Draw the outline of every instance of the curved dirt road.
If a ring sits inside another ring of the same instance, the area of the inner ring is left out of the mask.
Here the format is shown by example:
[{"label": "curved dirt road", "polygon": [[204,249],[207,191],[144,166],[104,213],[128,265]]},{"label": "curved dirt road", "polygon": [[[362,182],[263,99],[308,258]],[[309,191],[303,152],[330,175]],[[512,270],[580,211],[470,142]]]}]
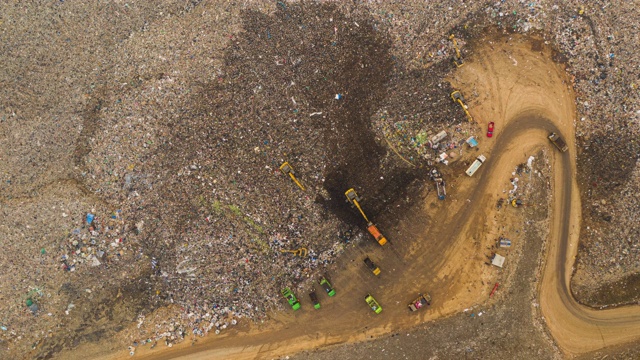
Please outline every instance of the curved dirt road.
[{"label": "curved dirt road", "polygon": [[633,341],[640,338],[640,306],[630,306],[606,310],[597,310],[583,306],[577,303],[571,294],[569,285],[578,243],[579,215],[575,213],[579,208],[579,196],[570,156],[573,151],[562,154],[556,153],[557,161],[555,179],[555,198],[552,222],[552,228],[548,258],[540,293],[540,303],[547,324],[556,341],[564,351],[570,354],[576,354]]},{"label": "curved dirt road", "polygon": [[[575,175],[573,133],[575,116],[571,88],[561,67],[553,63],[548,49],[532,51],[530,40],[515,36],[507,37],[498,36],[477,41],[486,45],[477,49],[464,67],[457,71],[451,82],[465,94],[479,94],[474,97],[468,95],[470,110],[483,128],[490,119],[497,123],[494,141],[481,146],[488,160],[473,178],[462,176],[457,179],[455,194],[445,205],[426,199],[407,212],[407,218],[395,230],[391,247],[380,248],[369,243],[347,249],[332,280],[339,294],[333,298],[323,298],[322,312],[316,312],[306,303],[301,311],[275,313],[268,325],[232,331],[227,335],[205,339],[193,347],[183,344],[168,352],[138,350],[137,357],[159,359],[187,357],[191,359],[231,358],[243,359],[270,358],[327,345],[364,340],[396,330],[457,312],[486,298],[489,290],[479,284],[485,273],[483,249],[491,240],[487,234],[495,202],[502,194],[496,189],[507,183],[513,167],[542,145],[547,146],[554,160],[554,196],[547,262],[540,291],[540,302],[547,325],[556,342],[567,356],[640,339],[640,307],[631,307],[600,311],[584,308],[573,300],[568,285],[577,245],[580,206]],[[429,312],[407,314],[406,303],[420,291],[431,291],[435,305]],[[558,131],[564,135],[572,150],[563,154],[552,148],[546,137],[549,131]],[[371,256],[383,270],[380,277],[373,277],[360,262],[365,255]],[[363,296],[371,292],[385,309],[377,316],[365,306]]]},{"label": "curved dirt road", "polygon": [[[477,112],[495,120],[500,127],[498,120],[505,120],[505,130],[498,134],[498,140],[495,145],[501,154],[528,147],[535,143],[551,147],[550,157],[554,160],[554,193],[548,254],[539,296],[541,308],[547,325],[556,343],[566,355],[573,355],[587,352],[640,339],[640,307],[632,306],[606,310],[596,310],[579,305],[570,294],[569,283],[579,240],[580,206],[578,186],[576,181],[574,132],[575,128],[574,97],[569,85],[570,81],[560,66],[551,61],[551,51],[542,44],[542,40],[529,39],[512,35],[478,40],[483,46],[477,49],[474,57],[475,63],[456,76],[458,86],[478,92]],[[561,153],[551,146],[546,137],[551,130],[561,133],[571,147],[567,153]],[[517,147],[507,144],[518,141]],[[493,173],[490,165],[485,171]],[[486,177],[481,182],[489,181]],[[478,189],[485,188],[479,184]]]},{"label": "curved dirt road", "polygon": [[[572,151],[561,153],[553,148],[552,156],[556,158],[554,169],[554,204],[548,256],[540,293],[540,304],[547,324],[556,342],[568,356],[592,351],[606,347],[630,342],[640,338],[640,307],[632,306],[606,310],[595,310],[578,304],[574,299],[569,289],[569,282],[577,246],[577,230],[574,234],[571,229],[577,229],[579,221],[577,212],[580,208],[576,201],[578,196],[571,158]],[[532,141],[532,135],[536,134],[534,142],[547,142],[545,136],[550,131],[559,131],[552,122],[539,113],[529,113],[520,116],[511,122],[502,134],[502,139],[495,144],[498,149],[506,148],[508,143],[519,138],[519,145]],[[488,177],[482,179],[477,188],[482,188],[493,179]],[[493,157],[496,163],[502,162],[499,155]],[[517,134],[526,134],[527,139],[521,139]],[[531,132],[535,129],[542,129],[545,133]],[[485,171],[493,172],[490,165]]]}]

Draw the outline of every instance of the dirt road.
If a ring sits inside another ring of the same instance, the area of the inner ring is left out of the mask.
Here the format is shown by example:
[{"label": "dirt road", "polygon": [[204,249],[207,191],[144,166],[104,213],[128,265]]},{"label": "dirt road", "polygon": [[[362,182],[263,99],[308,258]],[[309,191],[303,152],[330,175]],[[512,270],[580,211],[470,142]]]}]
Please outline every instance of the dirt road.
[{"label": "dirt road", "polygon": [[630,306],[607,310],[597,310],[583,306],[577,303],[570,292],[569,283],[578,246],[580,202],[575,175],[575,162],[571,160],[572,151],[560,155],[556,154],[555,199],[552,213],[559,215],[553,217],[549,256],[540,293],[540,301],[546,322],[556,341],[567,354],[577,354],[637,340],[640,336],[640,307]]},{"label": "dirt road", "polygon": [[[570,150],[562,155],[552,147],[555,160],[553,192],[552,230],[550,234],[548,256],[540,293],[540,303],[547,325],[557,344],[568,355],[582,353],[605,347],[629,342],[640,337],[640,308],[634,306],[602,311],[587,308],[578,304],[573,298],[568,285],[578,245],[580,214],[580,201],[575,174],[574,113],[573,95],[568,80],[558,65],[549,62],[550,52],[541,44],[541,40],[527,40],[516,35],[484,42],[491,45],[476,50],[476,59],[484,59],[468,66],[461,76],[461,85],[471,87],[480,94],[485,94],[480,105],[482,114],[513,119],[495,144],[501,155],[537,144],[549,143],[545,138],[549,131],[557,131],[563,134],[570,144]],[[509,163],[518,154],[511,154],[510,161],[493,159],[500,163]],[[506,141],[513,143],[518,135],[517,146],[507,145]],[[494,173],[490,165],[486,171]],[[498,46],[498,42],[505,42],[503,47]],[[489,80],[481,82],[474,79]],[[500,90],[509,87],[508,91]]]},{"label": "dirt road", "polygon": [[[486,299],[490,289],[480,284],[491,276],[483,262],[485,246],[493,240],[486,234],[492,230],[488,220],[492,218],[503,184],[507,183],[513,167],[542,146],[550,146],[546,136],[549,131],[559,131],[568,140],[571,150],[563,155],[553,149],[554,171],[552,224],[543,283],[540,289],[540,302],[547,325],[556,342],[567,356],[631,341],[640,337],[640,308],[632,307],[601,311],[586,309],[573,300],[568,285],[577,245],[580,210],[575,173],[573,130],[574,108],[571,88],[561,66],[550,61],[553,53],[538,40],[494,34],[476,43],[489,45],[474,49],[474,55],[449,81],[467,97],[472,113],[483,129],[489,120],[497,123],[493,142],[480,143],[488,161],[472,179],[463,174],[463,164],[451,165],[462,175],[456,178],[455,190],[445,204],[424,193],[408,212],[409,217],[394,229],[386,229],[392,245],[384,248],[368,243],[347,250],[332,280],[338,292],[335,298],[323,298],[322,313],[304,306],[301,311],[274,314],[268,325],[233,332],[225,337],[209,338],[193,346],[185,344],[163,353],[140,350],[136,355],[143,358],[163,359],[187,357],[191,359],[229,358],[247,359],[268,358],[333,344],[360,341],[452,314]],[[432,292],[434,307],[428,312],[409,314],[405,306],[417,293],[426,291]],[[368,293],[375,295],[385,311],[376,316],[365,304],[363,298]],[[383,269],[380,277],[374,277],[361,263],[367,254]],[[406,206],[400,201],[395,206]]]}]

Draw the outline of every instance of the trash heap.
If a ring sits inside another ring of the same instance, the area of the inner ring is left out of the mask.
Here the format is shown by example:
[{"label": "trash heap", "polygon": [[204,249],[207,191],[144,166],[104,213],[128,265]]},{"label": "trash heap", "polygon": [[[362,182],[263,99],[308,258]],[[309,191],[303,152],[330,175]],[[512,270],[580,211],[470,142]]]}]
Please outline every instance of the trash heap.
[{"label": "trash heap", "polygon": [[[449,97],[452,90],[444,79],[452,70],[453,46],[448,37],[453,32],[464,57],[469,54],[468,41],[490,25],[506,31],[538,34],[558,51],[557,60],[567,65],[576,93],[579,182],[593,212],[583,211],[589,227],[581,236],[587,256],[578,256],[577,270],[598,282],[607,275],[619,278],[640,268],[637,236],[638,192],[640,55],[636,52],[637,12],[629,1],[614,8],[602,2],[559,1],[429,2],[409,0],[400,2],[309,4],[263,1],[248,6],[194,2],[113,3],[106,7],[84,2],[49,2],[45,8],[5,9],[2,20],[9,38],[3,55],[7,84],[0,119],[2,150],[0,169],[5,254],[1,262],[14,270],[3,278],[0,335],[2,349],[23,356],[37,343],[56,347],[52,328],[67,327],[69,334],[82,335],[74,321],[113,301],[144,299],[134,308],[154,330],[133,338],[172,343],[192,334],[222,331],[240,318],[262,321],[270,309],[285,308],[278,295],[282,286],[304,287],[310,277],[336,260],[345,245],[336,235],[351,225],[341,197],[347,187],[362,187],[371,200],[397,170],[427,165],[446,150],[448,155],[478,131]],[[283,161],[291,162],[307,191],[303,191],[278,170]],[[165,319],[150,319],[150,313],[168,306],[177,308]],[[427,141],[444,129],[449,135],[433,149]],[[86,202],[66,211],[75,220],[59,215],[61,205],[75,204],[77,198]],[[31,294],[31,306],[23,296],[36,286],[42,293]],[[286,251],[307,248],[304,259]],[[120,289],[133,284],[133,292],[117,297]],[[405,159],[385,155],[390,147]],[[357,230],[349,244],[360,241],[362,233]],[[471,102],[478,94],[464,94]]]}]

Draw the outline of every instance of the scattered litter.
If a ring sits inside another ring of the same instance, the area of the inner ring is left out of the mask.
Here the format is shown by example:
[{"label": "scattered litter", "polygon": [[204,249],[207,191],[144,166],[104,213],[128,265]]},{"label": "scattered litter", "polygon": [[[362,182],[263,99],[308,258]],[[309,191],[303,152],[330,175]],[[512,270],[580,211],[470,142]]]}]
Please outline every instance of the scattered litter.
[{"label": "scattered litter", "polygon": [[527,161],[527,167],[530,169],[532,169],[532,162],[533,162],[535,158],[532,156],[530,156]]},{"label": "scattered litter", "polygon": [[504,248],[508,248],[512,246],[511,240],[504,238],[501,237],[499,240],[499,246]]},{"label": "scattered litter", "polygon": [[502,268],[505,261],[505,257],[498,254],[494,254],[491,260],[492,261],[491,264],[498,267]]},{"label": "scattered litter", "polygon": [[466,141],[466,142],[469,146],[473,148],[474,147],[478,145],[478,143],[474,136],[470,136]]}]

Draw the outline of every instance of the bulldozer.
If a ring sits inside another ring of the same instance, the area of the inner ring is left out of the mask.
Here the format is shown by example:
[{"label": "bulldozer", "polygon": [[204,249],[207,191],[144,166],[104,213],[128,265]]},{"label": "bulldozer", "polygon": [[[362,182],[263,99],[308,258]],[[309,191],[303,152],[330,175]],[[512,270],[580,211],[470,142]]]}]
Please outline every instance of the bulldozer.
[{"label": "bulldozer", "polygon": [[451,34],[448,38],[452,41],[455,52],[454,57],[453,63],[457,66],[455,67],[460,67],[465,64],[461,56],[461,53],[457,44],[454,34]]},{"label": "bulldozer", "polygon": [[305,188],[296,177],[295,174],[294,170],[291,165],[287,162],[286,161],[280,166],[280,170],[286,175],[289,175],[296,185],[300,187],[305,192]]},{"label": "bulldozer", "polygon": [[455,90],[450,95],[453,101],[459,104],[462,108],[468,118],[470,122],[473,122],[473,118],[467,109],[468,107],[464,102],[464,98],[460,92],[461,91]]}]

